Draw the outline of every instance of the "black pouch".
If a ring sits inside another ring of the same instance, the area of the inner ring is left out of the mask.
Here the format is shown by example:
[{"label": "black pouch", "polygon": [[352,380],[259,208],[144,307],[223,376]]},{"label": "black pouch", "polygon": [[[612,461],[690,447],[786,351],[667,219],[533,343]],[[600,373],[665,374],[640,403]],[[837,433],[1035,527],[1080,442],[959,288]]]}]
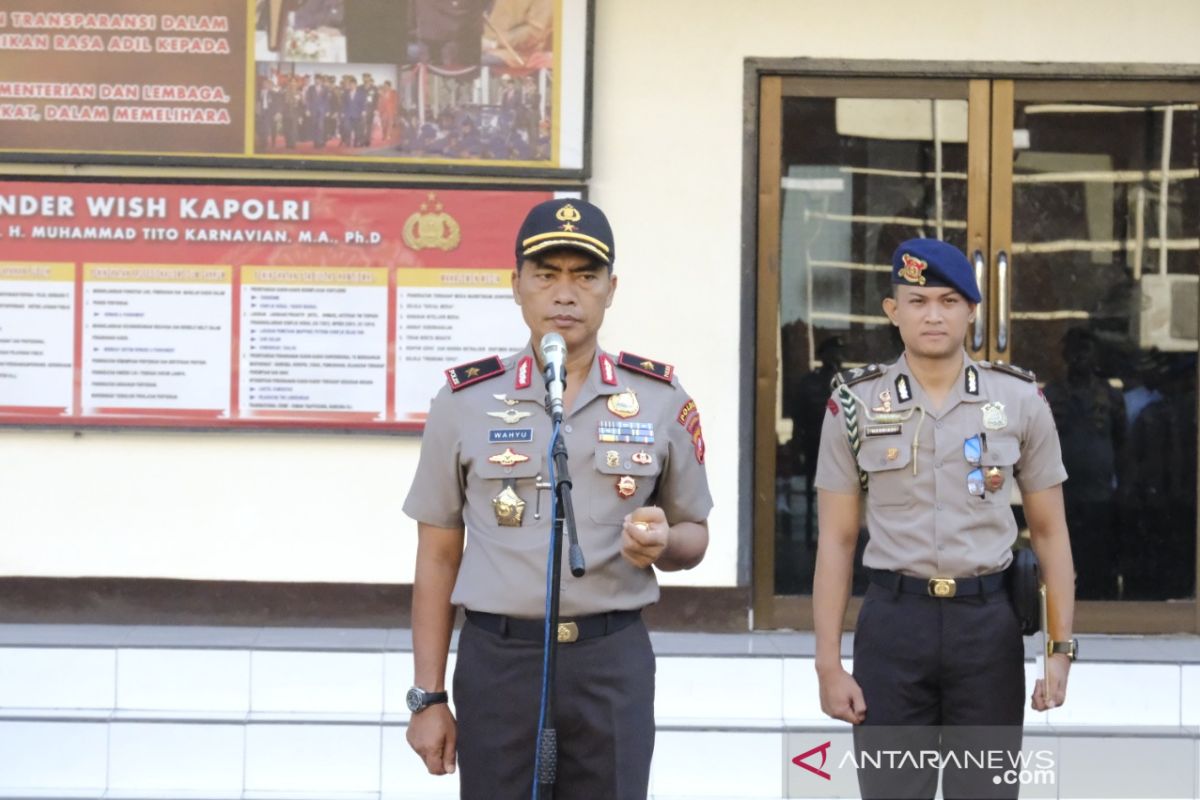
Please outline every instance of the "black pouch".
[{"label": "black pouch", "polygon": [[1008,569],[1009,596],[1020,624],[1022,636],[1028,636],[1037,633],[1041,627],[1040,600],[1040,569],[1038,560],[1032,548],[1025,547],[1014,551],[1013,560]]}]

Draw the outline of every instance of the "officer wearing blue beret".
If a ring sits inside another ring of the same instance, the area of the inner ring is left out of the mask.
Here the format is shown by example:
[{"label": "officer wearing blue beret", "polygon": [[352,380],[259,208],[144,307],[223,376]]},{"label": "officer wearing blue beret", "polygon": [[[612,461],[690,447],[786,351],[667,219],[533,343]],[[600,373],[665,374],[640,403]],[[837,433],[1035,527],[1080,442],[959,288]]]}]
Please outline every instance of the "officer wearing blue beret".
[{"label": "officer wearing blue beret", "polygon": [[[506,358],[491,357],[447,370],[447,383],[432,402],[423,438],[420,462],[403,510],[419,524],[413,603],[413,645],[416,685],[410,690],[408,740],[433,775],[460,770],[460,796],[469,800],[512,800],[531,796],[542,684],[546,565],[552,520],[547,485],[553,424],[546,408],[539,343],[548,332],[559,333],[566,344],[563,437],[567,446],[578,536],[588,564],[583,578],[563,573],[554,725],[558,738],[556,797],[645,800],[654,743],[654,656],[640,611],[660,596],[654,570],[687,570],[701,561],[708,544],[707,517],[712,505],[704,468],[705,448],[697,405],[684,391],[671,365],[627,353],[611,354],[598,347],[598,333],[617,286],[614,237],[604,212],[586,201],[564,198],[535,205],[517,234],[512,294],[530,331],[530,345]],[[447,708],[445,670],[456,605],[466,609],[452,685],[457,717]]]},{"label": "officer wearing blue beret", "polygon": [[[883,309],[903,340],[904,352],[894,363],[856,368],[840,372],[824,418],[818,465],[819,542],[813,593],[817,668],[823,711],[855,725],[856,749],[865,756],[876,750],[1019,750],[1025,693],[1023,641],[1006,580],[1018,531],[1009,503],[1016,483],[1053,610],[1048,632],[1054,652],[1031,697],[1034,710],[1062,705],[1076,645],[1071,637],[1074,575],[1061,487],[1066,476],[1053,417],[1031,373],[1006,364],[971,360],[962,346],[981,297],[970,263],[956,247],[938,240],[914,239],[901,244],[893,256],[892,295],[882,300]],[[873,768],[865,758],[858,765],[863,797],[933,797],[939,765],[915,760]],[[992,771],[959,767],[972,764],[961,754],[941,763],[945,797],[1016,797],[1018,787]],[[863,507],[869,536],[862,558],[871,580],[857,621],[852,675],[845,671],[838,655]]]}]

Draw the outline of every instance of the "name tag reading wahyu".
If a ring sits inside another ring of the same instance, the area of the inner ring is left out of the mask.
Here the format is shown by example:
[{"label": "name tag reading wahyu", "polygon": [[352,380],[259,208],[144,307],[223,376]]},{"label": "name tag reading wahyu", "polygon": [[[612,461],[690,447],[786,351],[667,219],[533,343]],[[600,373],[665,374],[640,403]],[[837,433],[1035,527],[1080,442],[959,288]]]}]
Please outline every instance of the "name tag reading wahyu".
[{"label": "name tag reading wahyu", "polygon": [[515,428],[511,429],[491,429],[488,431],[489,443],[528,442],[533,441],[533,432],[532,428]]},{"label": "name tag reading wahyu", "polygon": [[598,424],[598,441],[608,443],[631,443],[654,444],[654,434],[653,423],[610,420],[601,420]]},{"label": "name tag reading wahyu", "polygon": [[887,424],[885,425],[880,425],[866,426],[865,431],[866,436],[870,437],[879,436],[897,435],[901,433],[901,425],[897,424]]}]

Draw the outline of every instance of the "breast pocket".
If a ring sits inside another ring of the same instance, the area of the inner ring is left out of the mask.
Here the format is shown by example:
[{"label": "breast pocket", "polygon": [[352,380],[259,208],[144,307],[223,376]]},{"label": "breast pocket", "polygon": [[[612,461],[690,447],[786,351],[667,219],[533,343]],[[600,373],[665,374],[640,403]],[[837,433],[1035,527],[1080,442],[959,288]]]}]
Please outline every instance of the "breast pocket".
[{"label": "breast pocket", "polygon": [[869,439],[863,442],[857,457],[858,467],[868,474],[868,490],[867,503],[878,506],[902,506],[912,503],[911,448],[897,436],[892,438]]},{"label": "breast pocket", "polygon": [[985,475],[986,499],[993,504],[1005,506],[1010,505],[1016,464],[1020,457],[1020,444],[1015,436],[988,436],[986,450],[981,453],[980,463]]},{"label": "breast pocket", "polygon": [[590,510],[592,519],[599,523],[609,524],[620,523],[629,512],[648,503],[653,496],[662,467],[661,455],[652,448],[641,444],[611,443],[595,448],[593,465],[597,475],[598,484],[591,493]]}]

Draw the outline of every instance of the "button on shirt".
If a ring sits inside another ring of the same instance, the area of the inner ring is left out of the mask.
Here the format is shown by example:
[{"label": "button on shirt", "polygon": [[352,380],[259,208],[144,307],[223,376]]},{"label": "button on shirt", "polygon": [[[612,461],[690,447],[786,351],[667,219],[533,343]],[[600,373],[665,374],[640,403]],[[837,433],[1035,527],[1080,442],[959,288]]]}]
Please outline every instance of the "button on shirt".
[{"label": "button on shirt", "polygon": [[[1033,383],[964,357],[963,373],[940,409],[935,409],[912,375],[904,355],[878,375],[848,387],[857,398],[858,422],[863,439],[856,459],[847,436],[844,410],[826,409],[815,481],[817,488],[850,495],[861,491],[856,467],[868,473],[866,520],[870,538],[863,555],[864,566],[922,577],[966,577],[997,572],[1008,566],[1018,529],[1010,507],[1014,479],[1021,492],[1030,493],[1053,487],[1066,479],[1058,437],[1049,407]],[[998,469],[1004,481],[997,490],[985,490],[982,498],[968,491],[968,474],[977,468],[963,454],[966,439],[981,436],[980,470]],[[893,413],[911,414],[899,424],[899,433],[887,431],[885,425],[871,422],[869,417],[882,408],[882,392],[889,392]],[[904,400],[896,382],[903,377],[911,398]],[[999,424],[996,402],[1002,406],[1003,426]]]},{"label": "button on shirt", "polygon": [[[419,465],[403,510],[418,522],[446,528],[465,526],[468,535],[451,602],[471,610],[531,618],[544,615],[547,554],[552,523],[550,491],[536,488],[549,480],[551,419],[544,406],[546,389],[534,366],[531,385],[520,387],[517,364],[534,356],[529,347],[505,360],[505,373],[454,392],[445,386],[433,401],[425,428]],[[564,617],[640,608],[657,601],[660,592],[652,568],[637,569],[620,555],[621,528],[625,515],[645,504],[661,506],[669,523],[705,521],[712,506],[702,457],[685,420],[677,418],[691,400],[674,378],[670,383],[613,366],[616,359],[598,351],[587,379],[565,415],[561,430],[568,450],[577,530],[587,564],[586,576],[576,579],[567,570],[565,554],[560,611]],[[492,500],[508,486],[526,503],[520,527],[499,526]],[[600,423],[641,423],[654,441],[599,441]],[[629,391],[636,395],[638,413],[625,419],[608,409],[609,397]],[[488,459],[508,449],[529,459],[506,466]],[[616,484],[627,475],[637,485],[630,497],[621,497]],[[494,415],[512,409],[525,417],[510,423]],[[601,355],[609,361],[602,372]]]}]

